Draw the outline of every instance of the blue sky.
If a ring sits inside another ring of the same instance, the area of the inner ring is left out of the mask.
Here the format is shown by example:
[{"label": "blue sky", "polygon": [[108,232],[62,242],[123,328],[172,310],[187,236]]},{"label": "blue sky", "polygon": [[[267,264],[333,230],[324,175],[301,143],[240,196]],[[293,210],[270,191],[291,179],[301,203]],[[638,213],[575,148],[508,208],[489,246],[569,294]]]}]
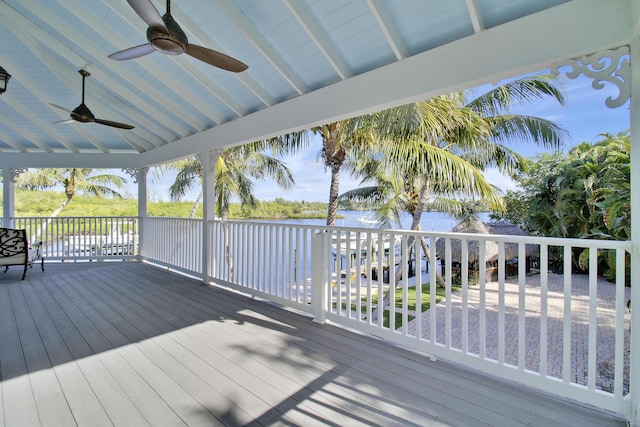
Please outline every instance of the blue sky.
[{"label": "blue sky", "polygon": [[[629,129],[629,108],[628,103],[616,109],[607,108],[604,101],[610,96],[617,97],[618,89],[608,83],[601,91],[591,88],[592,80],[581,76],[573,81],[562,77],[559,83],[565,96],[566,103],[564,107],[548,100],[534,102],[524,107],[514,108],[512,113],[533,115],[551,120],[564,126],[569,132],[570,136],[565,142],[566,150],[582,142],[593,142],[599,139],[598,135],[602,133],[615,133]],[[298,200],[328,202],[330,175],[318,157],[321,146],[321,139],[315,136],[310,148],[298,155],[289,157],[284,160],[293,172],[296,183],[293,189],[286,191],[277,188],[271,181],[256,182],[256,195],[260,200],[269,201],[279,197],[290,200]],[[168,189],[174,179],[174,175],[167,175],[149,185],[148,192],[150,200],[168,200]],[[501,175],[495,170],[489,170],[484,174],[490,182],[504,191],[515,188],[515,183]],[[545,149],[534,145],[516,144],[511,147],[522,155],[531,156]],[[340,193],[358,187],[358,182],[345,173],[341,173]],[[198,191],[193,191],[183,200],[195,200]],[[136,194],[136,189],[131,187],[130,192]]]}]

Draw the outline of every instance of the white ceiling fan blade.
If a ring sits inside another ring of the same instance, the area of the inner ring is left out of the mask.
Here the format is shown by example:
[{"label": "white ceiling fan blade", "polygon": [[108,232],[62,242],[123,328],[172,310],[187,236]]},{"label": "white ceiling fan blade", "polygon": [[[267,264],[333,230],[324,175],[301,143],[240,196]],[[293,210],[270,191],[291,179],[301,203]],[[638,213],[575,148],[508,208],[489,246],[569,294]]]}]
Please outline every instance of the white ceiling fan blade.
[{"label": "white ceiling fan blade", "polygon": [[111,59],[120,61],[125,60],[134,59],[151,53],[155,51],[155,49],[150,43],[145,44],[133,47],[113,53],[108,56]]},{"label": "white ceiling fan blade", "polygon": [[150,0],[128,0],[129,5],[133,8],[136,13],[143,19],[145,23],[151,27],[160,28],[167,32],[168,31],[164,22],[161,16],[157,10],[153,5]]},{"label": "white ceiling fan blade", "polygon": [[72,111],[58,105],[51,103],[49,104],[54,107],[64,111],[70,114],[72,113]]}]

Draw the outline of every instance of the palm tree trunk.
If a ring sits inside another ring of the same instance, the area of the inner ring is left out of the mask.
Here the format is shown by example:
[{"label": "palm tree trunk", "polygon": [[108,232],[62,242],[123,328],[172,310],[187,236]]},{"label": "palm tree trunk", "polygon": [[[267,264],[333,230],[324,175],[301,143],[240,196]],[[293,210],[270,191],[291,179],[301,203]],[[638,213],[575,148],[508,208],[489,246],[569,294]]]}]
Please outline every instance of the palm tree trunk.
[{"label": "palm tree trunk", "polygon": [[328,209],[327,216],[327,226],[334,226],[337,215],[338,204],[339,188],[340,165],[335,165],[331,167],[331,179],[330,188]]},{"label": "palm tree trunk", "polygon": [[[429,183],[427,180],[421,188],[418,202],[415,209],[412,213],[412,221],[411,230],[416,231],[421,231],[420,221],[428,197],[429,189]],[[426,244],[426,240],[421,237],[421,246],[427,261],[431,267],[436,269],[436,282],[439,287],[444,288],[445,284],[444,280],[437,269],[435,263],[431,262],[429,249]],[[383,311],[389,307],[391,296],[391,291],[395,292],[395,288],[387,291],[381,303],[372,314],[372,321],[377,321],[380,308]],[[396,289],[401,281],[402,267],[400,264],[395,271],[395,285]],[[407,240],[407,246],[409,248],[408,260],[410,260],[414,242],[416,237],[412,235]],[[418,282],[417,286],[422,285]],[[418,257],[415,258],[417,263]]]},{"label": "palm tree trunk", "polygon": [[35,234],[30,237],[30,243],[37,242],[42,233],[45,231],[52,222],[53,218],[57,217],[72,200],[72,196],[68,196],[59,207],[50,215],[46,221],[41,224],[40,228],[38,228]]},{"label": "palm tree trunk", "polygon": [[225,259],[227,263],[229,270],[229,280],[233,282],[235,280],[234,267],[234,260],[232,256],[231,256],[229,240],[229,224],[225,223],[226,217],[222,218],[223,224],[223,234],[225,253]]},{"label": "palm tree trunk", "polygon": [[197,210],[202,201],[203,197],[203,191],[201,190],[198,195],[195,201],[194,202],[192,209],[189,215],[189,218],[192,219],[194,218],[197,212]]}]

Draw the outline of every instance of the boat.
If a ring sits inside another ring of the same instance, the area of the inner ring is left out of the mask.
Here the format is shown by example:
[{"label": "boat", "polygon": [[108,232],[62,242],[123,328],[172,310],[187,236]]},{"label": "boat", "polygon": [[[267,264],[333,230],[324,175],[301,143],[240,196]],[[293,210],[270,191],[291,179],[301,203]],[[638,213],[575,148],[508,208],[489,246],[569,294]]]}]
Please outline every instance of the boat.
[{"label": "boat", "polygon": [[363,226],[372,227],[377,225],[378,221],[373,213],[369,212],[367,212],[367,213],[357,218],[357,222]]}]

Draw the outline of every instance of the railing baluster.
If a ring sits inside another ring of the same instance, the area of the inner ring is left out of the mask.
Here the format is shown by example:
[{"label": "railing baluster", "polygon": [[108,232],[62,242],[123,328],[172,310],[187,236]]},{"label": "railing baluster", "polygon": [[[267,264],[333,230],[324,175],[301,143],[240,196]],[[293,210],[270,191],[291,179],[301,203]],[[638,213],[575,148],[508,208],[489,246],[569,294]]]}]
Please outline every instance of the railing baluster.
[{"label": "railing baluster", "polygon": [[[402,276],[401,280],[402,288],[402,333],[407,336],[408,328],[409,297],[408,292],[410,254],[408,248],[408,236],[404,235],[401,238],[401,254]],[[416,291],[419,286],[419,280],[416,280]]]},{"label": "railing baluster", "polygon": [[377,307],[378,317],[377,322],[377,326],[381,328],[383,327],[384,309],[383,303],[384,289],[383,290],[384,282],[384,255],[385,251],[384,246],[384,237],[381,231],[378,235],[377,243],[378,247],[377,256],[377,272],[378,276],[377,285],[378,290],[377,291],[378,298]]},{"label": "railing baluster", "polygon": [[468,254],[468,250],[469,244],[468,239],[464,238],[461,241],[461,271],[462,293],[462,312],[461,316],[462,320],[462,350],[464,354],[468,353],[469,349],[468,345],[469,341],[469,274],[468,267],[469,263]]},{"label": "railing baluster", "polygon": [[[526,366],[526,285],[525,262],[518,262],[518,282],[519,302],[518,325],[518,367],[520,370],[524,370]],[[524,243],[520,242],[518,245],[518,260],[522,259],[526,261],[526,256],[523,256],[525,252],[524,247]]]},{"label": "railing baluster", "polygon": [[540,362],[539,372],[543,377],[547,377],[548,339],[548,255],[548,245],[544,244],[540,244],[540,262],[539,266],[541,302],[540,311],[540,341],[539,339],[540,352],[539,356]]},{"label": "railing baluster", "polygon": [[[433,344],[437,343],[436,334],[436,311],[435,307],[437,283],[437,269],[435,265],[430,270],[429,302],[430,306],[429,313],[429,335],[428,340]],[[435,263],[436,257],[436,245],[432,244],[429,248],[430,259]],[[445,240],[445,244],[449,240],[448,236]]]},{"label": "railing baluster", "polygon": [[[451,290],[453,282],[452,262],[447,262],[447,269],[445,287],[445,345],[449,350],[451,347],[452,333],[451,331],[452,327],[451,310]],[[451,245],[451,241],[447,240],[445,247],[445,258],[452,261]],[[432,304],[435,308],[437,305],[437,300],[433,300]]]},{"label": "railing baluster", "polygon": [[504,270],[505,258],[505,253],[504,242],[499,242],[498,264],[499,268],[498,273],[498,281],[499,285],[498,292],[498,344],[498,361],[501,365],[505,363],[505,284],[505,274]]},{"label": "railing baluster", "polygon": [[367,287],[366,310],[366,321],[368,324],[372,324],[373,303],[372,304],[373,283],[372,285],[373,265],[372,266],[375,249],[375,243],[374,234],[371,232],[367,232],[367,250],[366,267]]},{"label": "railing baluster", "polygon": [[564,311],[563,326],[563,354],[562,375],[562,379],[565,384],[570,383],[571,379],[572,366],[571,365],[571,346],[572,318],[572,298],[571,275],[572,271],[571,246],[564,246]]},{"label": "railing baluster", "polygon": [[[422,323],[422,314],[423,300],[422,295],[423,287],[422,278],[424,272],[422,268],[422,251],[423,251],[420,239],[416,238],[413,244],[413,249],[415,256],[416,263],[415,276],[417,280],[416,283],[416,315],[414,320],[415,324],[415,337],[419,338],[421,337]],[[425,253],[425,262],[427,257]]]},{"label": "railing baluster", "polygon": [[355,258],[355,265],[356,271],[354,272],[355,278],[356,295],[355,308],[354,318],[360,321],[362,317],[362,256],[363,250],[362,233],[356,233],[356,246],[354,258]]},{"label": "railing baluster", "polygon": [[[396,328],[396,324],[396,293],[395,291],[396,283],[395,264],[396,266],[395,255],[395,234],[389,234],[389,252],[387,266],[389,284],[388,288],[389,300],[389,327],[393,332]],[[384,283],[384,266],[382,272],[382,280]]]},{"label": "railing baluster", "polygon": [[598,298],[597,279],[598,269],[597,265],[598,259],[598,254],[596,250],[589,250],[589,323],[588,328],[587,381],[587,387],[591,390],[595,390],[596,378],[596,345],[598,325],[598,313],[597,302]]},{"label": "railing baluster", "polygon": [[481,359],[486,359],[486,251],[485,240],[481,238],[478,242],[479,244],[479,253],[478,257],[479,273],[480,295],[479,320],[479,354]]},{"label": "railing baluster", "polygon": [[626,277],[626,251],[622,249],[616,249],[616,298],[615,307],[616,311],[615,318],[615,346],[614,393],[617,398],[621,399],[623,396],[624,367],[625,345],[625,317],[626,303],[625,299]]}]

